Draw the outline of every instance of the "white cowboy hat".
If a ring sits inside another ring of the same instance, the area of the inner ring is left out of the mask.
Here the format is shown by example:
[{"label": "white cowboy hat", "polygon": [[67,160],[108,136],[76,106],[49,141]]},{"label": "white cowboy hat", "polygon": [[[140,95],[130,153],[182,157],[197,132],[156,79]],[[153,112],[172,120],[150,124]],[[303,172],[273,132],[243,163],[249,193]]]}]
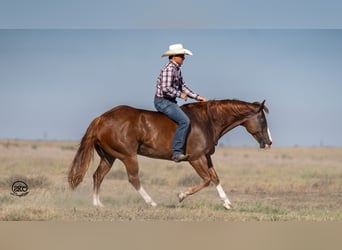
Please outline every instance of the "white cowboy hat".
[{"label": "white cowboy hat", "polygon": [[163,53],[162,56],[162,57],[174,55],[183,54],[189,55],[193,55],[191,51],[187,49],[184,48],[182,44],[173,44],[169,46],[169,50]]}]

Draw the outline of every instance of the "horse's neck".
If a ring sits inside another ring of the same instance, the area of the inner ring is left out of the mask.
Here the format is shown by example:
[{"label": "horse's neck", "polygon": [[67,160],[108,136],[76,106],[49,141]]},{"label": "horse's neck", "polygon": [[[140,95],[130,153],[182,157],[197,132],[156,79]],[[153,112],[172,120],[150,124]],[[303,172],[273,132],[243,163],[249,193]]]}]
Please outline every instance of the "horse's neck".
[{"label": "horse's neck", "polygon": [[207,114],[212,117],[211,120],[213,120],[213,124],[215,127],[216,134],[215,136],[215,140],[218,140],[225,134],[236,127],[243,124],[246,120],[247,118],[250,114],[250,109],[248,109],[242,105],[224,104],[216,110],[216,114],[210,113]]}]

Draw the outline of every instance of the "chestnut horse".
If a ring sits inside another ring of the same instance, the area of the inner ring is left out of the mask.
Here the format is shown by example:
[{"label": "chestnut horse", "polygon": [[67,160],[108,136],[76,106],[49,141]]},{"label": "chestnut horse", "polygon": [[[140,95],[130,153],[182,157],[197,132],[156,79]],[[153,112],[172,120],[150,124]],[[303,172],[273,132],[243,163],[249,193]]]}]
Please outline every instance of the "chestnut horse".
[{"label": "chestnut horse", "polygon": [[[173,137],[177,124],[161,113],[152,111],[138,109],[127,106],[118,106],[106,112],[92,121],[81,141],[80,145],[72,163],[68,176],[69,185],[73,190],[81,183],[93,156],[93,148],[97,152],[100,158],[99,166],[93,175],[93,205],[98,206],[103,206],[99,198],[100,185],[116,159],[120,159],[125,165],[129,181],[149,205],[156,206],[156,204],[140,184],[137,154],[160,159],[171,160],[171,147]],[[190,155],[188,160],[203,181],[197,185],[178,195],[180,202],[189,196],[208,186],[210,182],[214,183],[225,208],[230,210],[231,204],[220,183],[219,178],[212,163],[211,156],[215,150],[215,146],[220,138],[226,133],[239,125],[244,126],[247,130],[258,142],[261,148],[270,147],[272,140],[267,124],[264,111],[268,112],[267,107],[262,103],[250,103],[237,100],[211,100],[213,101],[191,103],[181,106],[182,110],[188,115],[191,125],[186,144],[186,154]]]}]

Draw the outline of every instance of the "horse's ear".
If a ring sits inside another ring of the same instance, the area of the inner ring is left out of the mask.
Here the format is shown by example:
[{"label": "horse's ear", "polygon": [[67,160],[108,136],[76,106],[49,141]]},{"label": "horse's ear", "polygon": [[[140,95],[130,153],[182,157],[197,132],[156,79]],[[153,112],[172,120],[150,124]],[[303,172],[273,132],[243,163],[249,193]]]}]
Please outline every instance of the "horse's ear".
[{"label": "horse's ear", "polygon": [[259,110],[259,112],[263,110],[267,113],[270,111],[268,109],[265,105],[265,101],[264,99],[260,105]]},{"label": "horse's ear", "polygon": [[264,109],[265,105],[265,101],[267,100],[263,100],[260,104],[258,112],[259,112]]},{"label": "horse's ear", "polygon": [[261,104],[262,109],[263,108],[265,103],[265,100],[263,100]]}]

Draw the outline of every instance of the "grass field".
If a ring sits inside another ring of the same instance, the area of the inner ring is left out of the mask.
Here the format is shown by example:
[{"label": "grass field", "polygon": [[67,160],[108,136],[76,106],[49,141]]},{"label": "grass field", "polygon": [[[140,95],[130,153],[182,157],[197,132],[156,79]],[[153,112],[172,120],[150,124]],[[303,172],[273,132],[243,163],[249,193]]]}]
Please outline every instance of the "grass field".
[{"label": "grass field", "polygon": [[[95,155],[94,161],[80,186],[74,192],[69,189],[67,181],[67,172],[78,145],[78,142],[18,141],[0,141],[0,220],[19,221],[45,220],[50,221],[213,221],[342,221],[342,148],[274,148],[266,151],[255,148],[243,148],[219,147],[213,157],[214,164],[221,179],[221,183],[234,207],[231,211],[226,211],[223,207],[214,186],[210,186],[179,203],[177,193],[185,190],[199,181],[192,167],[186,163],[175,163],[168,161],[156,160],[140,157],[140,176],[145,189],[159,205],[155,209],[146,205],[141,197],[128,182],[124,168],[120,161],[116,161],[111,171],[104,180],[100,196],[105,208],[96,208],[92,206],[92,175],[98,163],[98,159]],[[11,195],[11,183],[18,180],[25,181],[29,187],[29,194],[22,197]]]}]

